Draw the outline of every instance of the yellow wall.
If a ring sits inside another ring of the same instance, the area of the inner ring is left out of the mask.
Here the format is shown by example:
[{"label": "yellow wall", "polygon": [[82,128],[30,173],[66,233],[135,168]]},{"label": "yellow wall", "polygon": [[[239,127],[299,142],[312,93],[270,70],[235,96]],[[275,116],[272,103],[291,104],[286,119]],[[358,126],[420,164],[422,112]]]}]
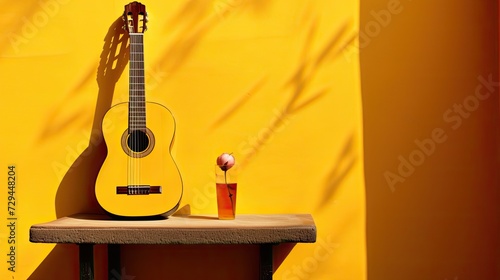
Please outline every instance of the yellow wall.
[{"label": "yellow wall", "polygon": [[[345,48],[357,35],[359,6],[357,1],[259,1],[255,0],[173,1],[146,1],[150,22],[145,37],[147,99],[165,104],[174,112],[178,126],[175,145],[175,157],[183,175],[185,191],[181,206],[190,205],[193,214],[216,214],[216,206],[212,172],[216,157],[223,152],[232,152],[243,167],[239,183],[237,213],[312,213],[318,228],[318,243],[297,245],[275,272],[276,279],[365,279],[366,272],[364,183],[361,120],[361,100],[358,53]],[[72,279],[77,273],[77,247],[70,245],[31,244],[28,240],[29,226],[79,212],[101,212],[93,196],[93,184],[103,158],[100,118],[111,105],[127,99],[127,62],[124,49],[127,37],[121,35],[119,18],[127,1],[100,1],[43,0],[39,1],[1,1],[0,61],[2,93],[1,112],[3,134],[0,141],[1,164],[5,183],[9,165],[16,165],[16,273],[8,272],[5,260],[0,273],[1,279]],[[256,248],[167,247],[128,246],[123,249],[122,261],[126,274],[141,279],[183,274],[193,276],[210,266],[200,255],[202,251],[222,260],[237,259],[250,262]],[[98,264],[104,260],[103,246],[96,246]],[[9,252],[8,243],[0,246],[4,260]],[[5,210],[8,200],[5,188],[1,195]],[[153,259],[158,266],[148,269],[147,258]],[[0,231],[3,238],[11,235],[4,225]],[[0,218],[7,222],[7,211],[1,211]],[[96,273],[103,280],[104,272],[99,268]]]},{"label": "yellow wall", "polygon": [[[367,211],[367,270],[369,280],[432,279],[498,279],[500,275],[498,268],[499,252],[498,131],[499,127],[498,78],[498,22],[496,1],[406,1],[375,0],[360,2],[360,56],[362,91]],[[495,82],[488,87],[484,80]]]}]

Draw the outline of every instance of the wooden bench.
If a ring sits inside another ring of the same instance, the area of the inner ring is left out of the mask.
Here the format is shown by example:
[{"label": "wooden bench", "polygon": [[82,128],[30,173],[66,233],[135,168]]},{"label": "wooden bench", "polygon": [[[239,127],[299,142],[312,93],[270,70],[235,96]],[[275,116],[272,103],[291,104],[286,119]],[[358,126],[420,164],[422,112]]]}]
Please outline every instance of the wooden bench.
[{"label": "wooden bench", "polygon": [[204,216],[188,215],[172,216],[167,219],[159,220],[113,220],[106,215],[80,214],[62,218],[50,222],[33,225],[30,230],[30,241],[37,243],[67,243],[79,245],[80,279],[94,279],[93,244],[108,244],[108,271],[120,271],[120,244],[149,244],[154,245],[177,244],[193,245],[198,244],[260,244],[260,279],[272,279],[273,269],[273,246],[282,243],[312,243],[316,241],[316,227],[311,215],[307,214],[246,215],[239,215],[233,220],[218,220],[216,216]]}]

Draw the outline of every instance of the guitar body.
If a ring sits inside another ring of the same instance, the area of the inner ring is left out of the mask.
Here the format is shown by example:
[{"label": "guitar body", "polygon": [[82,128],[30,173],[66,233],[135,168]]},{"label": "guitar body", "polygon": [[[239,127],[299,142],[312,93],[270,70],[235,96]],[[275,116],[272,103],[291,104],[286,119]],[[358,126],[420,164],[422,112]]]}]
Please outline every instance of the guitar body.
[{"label": "guitar body", "polygon": [[109,129],[103,133],[107,149],[107,156],[102,166],[96,182],[95,191],[96,197],[101,207],[109,213],[118,216],[130,217],[167,216],[173,213],[179,205],[183,190],[181,176],[175,162],[172,157],[171,152],[175,134],[175,120],[169,110],[161,104],[150,102],[145,102],[145,109],[148,119],[145,130],[130,133],[128,115],[129,117],[129,102],[124,102],[111,107],[104,117],[103,123],[111,124]]}]

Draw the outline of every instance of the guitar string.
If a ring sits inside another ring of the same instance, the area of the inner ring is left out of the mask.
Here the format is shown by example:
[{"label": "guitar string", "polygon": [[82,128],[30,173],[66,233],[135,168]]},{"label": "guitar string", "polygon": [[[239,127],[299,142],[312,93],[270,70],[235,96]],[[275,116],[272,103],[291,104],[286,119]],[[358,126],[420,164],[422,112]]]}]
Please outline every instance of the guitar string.
[{"label": "guitar string", "polygon": [[137,49],[136,51],[137,45],[137,37],[134,33],[134,67],[133,71],[134,71],[133,75],[134,85],[134,97],[133,102],[134,126],[134,139],[133,137],[134,145],[134,151],[133,156],[134,154],[133,163],[133,170],[134,174],[133,181],[133,191],[135,195],[135,193],[137,185],[136,179],[137,171],[137,164],[136,159],[137,161],[136,154],[137,150],[138,132],[137,134],[138,128],[138,119],[137,111],[135,106],[138,105],[135,103],[136,101],[138,84],[137,86],[137,78],[135,77],[137,64]]},{"label": "guitar string", "polygon": [[[134,118],[132,105],[134,90],[134,83],[133,85],[134,79],[133,73],[134,53],[134,44],[133,40],[134,36],[130,33],[130,49],[131,53],[130,58],[131,59],[130,64],[130,99],[129,107],[130,113],[129,111],[130,119],[130,126],[129,137],[133,137],[134,125]],[[133,153],[133,147],[134,143],[133,142],[128,145],[130,145],[130,149],[129,166],[129,185],[128,183],[129,188],[133,187],[132,184],[133,184],[132,179],[132,173],[134,170],[132,167],[134,154]],[[129,194],[130,193],[130,189],[129,190]]]},{"label": "guitar string", "polygon": [[140,64],[139,49],[138,41],[139,37],[137,34],[134,34],[135,41],[134,44],[134,57],[135,55],[134,64],[134,103],[135,125],[135,133],[134,144],[136,150],[134,154],[135,158],[134,159],[134,169],[135,173],[134,180],[134,193],[137,191],[138,183],[139,168],[138,163],[138,159],[137,155],[140,142],[140,132],[141,128],[139,124],[140,122],[139,112],[138,108],[139,92],[140,87],[138,83],[139,82],[138,75],[138,65]]},{"label": "guitar string", "polygon": [[139,70],[141,63],[140,58],[140,45],[138,41],[140,40],[140,36],[135,34],[136,40],[136,60],[135,71],[134,76],[136,84],[136,88],[135,95],[136,93],[135,104],[135,109],[137,125],[137,129],[138,131],[136,139],[135,137],[136,143],[136,150],[137,150],[135,162],[136,166],[135,165],[136,170],[135,187],[136,187],[135,191],[137,192],[140,184],[140,160],[138,156],[139,151],[142,147],[140,146],[142,138],[142,128],[141,123],[142,125],[141,112],[137,109],[140,107],[139,104],[141,101],[139,97],[142,96],[140,90],[142,90],[141,86],[139,85],[140,81],[139,77]]},{"label": "guitar string", "polygon": [[131,189],[132,194],[135,190],[135,186],[136,166],[136,157],[135,150],[137,146],[137,117],[135,108],[136,92],[137,87],[135,75],[135,70],[137,61],[136,52],[136,37],[134,34],[130,34],[131,44],[130,48],[131,52],[130,77],[131,89],[130,96],[131,94],[131,99],[129,104],[131,112],[131,129],[129,137],[133,137],[130,142],[131,147],[130,167],[131,172],[129,186]]},{"label": "guitar string", "polygon": [[[143,62],[143,52],[142,35],[137,35],[138,41],[139,39],[138,50],[139,66],[136,73],[137,77],[136,78],[138,82],[138,86],[140,89],[140,100],[137,105],[142,110],[138,110],[138,114],[141,132],[141,135],[138,139],[138,146],[142,150],[145,145],[145,138],[142,137],[146,136],[142,134],[146,132],[145,127],[145,104],[142,103],[145,98],[145,91],[143,83],[143,71],[144,67]],[[138,186],[142,183],[141,177],[142,173],[142,165],[141,167],[142,160],[138,157],[137,161],[138,165]]]},{"label": "guitar string", "polygon": [[143,104],[144,100],[143,75],[143,51],[142,38],[141,34],[134,34],[134,71],[133,75],[134,85],[134,108],[135,124],[136,133],[134,139],[134,146],[136,150],[133,161],[133,169],[135,172],[133,180],[134,189],[134,193],[137,193],[141,184],[141,172],[142,168],[141,163],[141,159],[139,155],[146,143],[143,133],[145,133],[145,104]]},{"label": "guitar string", "polygon": [[[132,84],[133,89],[132,93],[134,98],[131,101],[131,108],[133,116],[133,125],[132,136],[134,137],[132,140],[132,147],[135,148],[136,143],[136,132],[137,128],[136,115],[135,109],[133,106],[133,102],[136,95],[136,93],[135,89],[136,89],[135,79],[133,75],[135,74],[134,72],[136,61],[135,49],[136,47],[135,42],[133,42],[133,45],[131,49],[134,52],[132,56],[133,58],[132,67],[133,65],[132,72]],[[135,187],[134,177],[136,170],[134,165],[135,161],[135,152],[133,148],[132,155],[132,173],[133,171],[132,180],[132,192],[134,191]],[[135,41],[135,37],[136,36],[132,35],[133,40],[133,41]]]},{"label": "guitar string", "polygon": [[136,193],[141,180],[141,161],[138,152],[134,151],[141,147],[141,149],[147,144],[146,139],[142,139],[142,136],[147,137],[147,135],[142,135],[142,133],[146,133],[145,107],[144,84],[143,77],[144,73],[143,66],[144,61],[142,40],[143,38],[140,33],[130,33],[130,46],[131,58],[129,79],[130,87],[129,116],[130,120],[129,127],[129,137],[133,137],[132,141],[130,142],[131,150],[128,162],[128,181],[127,185],[131,188],[133,193]]},{"label": "guitar string", "polygon": [[133,90],[134,96],[133,102],[134,126],[134,147],[135,149],[133,155],[134,155],[133,164],[134,177],[133,178],[133,191],[135,195],[135,193],[137,185],[136,179],[137,171],[137,164],[136,159],[137,161],[136,155],[137,147],[138,135],[137,130],[138,132],[138,122],[137,118],[138,118],[136,107],[137,88],[138,88],[137,82],[137,78],[135,77],[137,64],[137,49],[136,51],[137,45],[137,35],[134,34],[134,67],[133,71],[134,71],[133,75],[134,85],[134,92]]},{"label": "guitar string", "polygon": [[139,36],[136,34],[134,34],[135,41],[134,44],[134,75],[133,80],[134,78],[134,103],[135,125],[135,129],[136,129],[134,137],[134,144],[136,150],[134,154],[134,169],[135,173],[134,180],[134,194],[137,190],[138,184],[139,166],[138,159],[137,155],[140,142],[140,132],[141,128],[139,124],[140,120],[138,106],[139,95],[139,91],[140,87],[138,83],[139,82],[138,75],[138,65],[140,64],[139,59],[140,59],[139,54],[139,47],[138,42]]},{"label": "guitar string", "polygon": [[[129,76],[130,74],[129,81],[130,85],[129,116],[129,137],[134,137],[133,136],[134,124],[134,118],[132,105],[134,84],[133,83],[133,65],[134,57],[133,50],[134,52],[133,36],[134,35],[130,34],[130,67]],[[128,192],[130,193],[132,186],[132,174],[133,170],[132,166],[133,160],[132,162],[133,152],[133,143],[131,143],[129,138],[128,143],[130,151],[130,154],[128,162],[128,169],[129,167],[128,175],[129,179],[128,180]]]}]

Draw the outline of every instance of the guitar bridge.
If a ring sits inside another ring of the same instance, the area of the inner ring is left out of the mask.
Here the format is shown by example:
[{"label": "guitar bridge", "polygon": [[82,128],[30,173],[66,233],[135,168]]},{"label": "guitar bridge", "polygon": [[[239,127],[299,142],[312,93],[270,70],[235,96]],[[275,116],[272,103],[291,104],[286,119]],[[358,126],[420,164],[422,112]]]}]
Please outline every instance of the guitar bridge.
[{"label": "guitar bridge", "polygon": [[116,189],[116,194],[135,195],[142,195],[157,194],[161,194],[162,192],[161,186],[138,185],[130,185],[128,186],[117,186]]}]

